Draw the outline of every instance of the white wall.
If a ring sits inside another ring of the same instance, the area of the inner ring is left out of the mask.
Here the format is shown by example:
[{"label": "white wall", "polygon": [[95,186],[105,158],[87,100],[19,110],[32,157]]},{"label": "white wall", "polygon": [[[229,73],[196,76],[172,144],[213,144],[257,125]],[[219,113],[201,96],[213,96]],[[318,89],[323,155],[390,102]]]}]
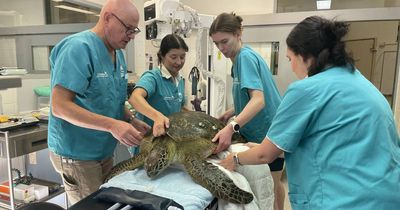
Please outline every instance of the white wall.
[{"label": "white wall", "polygon": [[[205,14],[216,15],[223,12],[234,12],[239,15],[250,14],[261,14],[272,13],[274,10],[274,5],[277,0],[252,0],[248,1],[242,0],[180,0],[183,4],[189,6],[194,9],[201,14]],[[104,4],[107,0],[84,0],[89,2],[93,2],[97,4]],[[134,0],[133,2],[138,6],[147,0]]]},{"label": "white wall", "polygon": [[189,6],[194,9],[199,13],[202,14],[217,15],[223,12],[234,12],[239,15],[258,14],[264,14],[273,13],[274,9],[274,5],[275,1],[273,0],[249,0],[251,1],[245,0],[180,0],[183,4]]},{"label": "white wall", "polygon": [[140,17],[139,24],[139,28],[143,31],[137,35],[134,40],[134,56],[135,68],[134,70],[135,74],[133,78],[132,79],[134,80],[141,75],[145,68],[145,33],[144,16],[144,12],[142,8],[144,8],[144,4],[145,0],[135,0],[134,3],[137,8],[138,8]]},{"label": "white wall", "polygon": [[[43,0],[0,0],[0,27],[35,25],[43,25],[45,22]],[[5,90],[0,90],[1,104],[3,113],[8,114],[15,114],[21,111],[28,110],[32,110],[35,105],[33,93],[32,85],[24,86],[32,81],[23,80],[23,87],[19,88],[13,88]],[[9,39],[5,38],[0,40],[0,66],[17,66],[16,58],[15,41],[14,39]],[[6,159],[0,158],[0,181],[7,179],[7,170],[5,170],[7,166]],[[19,157],[11,160],[14,168],[24,169],[25,161],[24,157]],[[26,173],[23,169],[21,173]],[[40,79],[39,81],[34,81],[41,83]]]},{"label": "white wall", "polygon": [[34,88],[44,86],[49,86],[50,84],[50,79],[48,78],[38,78],[26,77],[22,79],[22,88],[18,88],[17,91],[18,109],[20,112],[25,111],[35,110],[39,108],[38,105],[38,98],[36,94],[33,92]]},{"label": "white wall", "polygon": [[[44,1],[42,0],[0,0],[0,15],[0,27],[10,26],[17,25],[43,25],[45,22],[45,16]],[[14,23],[7,21],[2,21],[2,17],[8,17],[10,20],[10,15],[14,17],[15,21]]]},{"label": "white wall", "polygon": [[[45,23],[44,0],[15,0],[11,1],[7,0],[0,0],[0,27],[35,25],[42,25]],[[2,102],[0,105],[5,114],[14,114],[18,112],[35,109],[35,101],[33,95],[33,90],[31,85],[26,86],[24,85],[20,88],[16,88],[5,90],[0,90],[0,95],[2,98]],[[12,38],[2,38],[0,41],[0,66],[17,66],[15,40]],[[28,82],[23,81],[23,85]]]}]

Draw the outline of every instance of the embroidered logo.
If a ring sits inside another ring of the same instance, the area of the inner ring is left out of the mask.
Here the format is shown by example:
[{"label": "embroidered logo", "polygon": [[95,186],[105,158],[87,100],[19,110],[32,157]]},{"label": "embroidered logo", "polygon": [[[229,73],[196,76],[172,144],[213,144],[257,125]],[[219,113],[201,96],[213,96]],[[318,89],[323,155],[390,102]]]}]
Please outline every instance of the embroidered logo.
[{"label": "embroidered logo", "polygon": [[106,72],[101,72],[97,73],[96,77],[99,78],[107,78],[108,77],[108,73]]}]

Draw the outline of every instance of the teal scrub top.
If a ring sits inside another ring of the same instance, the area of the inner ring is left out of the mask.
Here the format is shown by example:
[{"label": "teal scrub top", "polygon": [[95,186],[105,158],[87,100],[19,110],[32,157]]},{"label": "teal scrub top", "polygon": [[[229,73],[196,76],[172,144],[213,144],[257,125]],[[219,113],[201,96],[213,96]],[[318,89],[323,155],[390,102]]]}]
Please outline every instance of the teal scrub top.
[{"label": "teal scrub top", "polygon": [[286,168],[288,177],[289,197],[293,210],[316,209],[331,210],[346,209],[351,210],[355,209],[370,210],[382,209],[389,210],[398,210],[400,206],[400,142],[390,106],[382,94],[357,70],[353,74],[348,68],[334,67],[308,78],[293,83],[289,87],[283,98],[267,135],[274,144],[285,151]]},{"label": "teal scrub top", "polygon": [[[155,68],[155,69],[145,72],[137,83],[135,88],[141,87],[147,92],[147,96],[146,101],[155,109],[162,113],[163,115],[168,116],[176,112],[180,112],[185,103],[184,96],[185,96],[184,89],[184,79],[180,76],[178,76],[178,82],[176,85],[172,80],[171,75],[167,72],[162,72],[159,68]],[[150,119],[138,113],[138,118],[143,120],[152,127],[154,122]]]},{"label": "teal scrub top", "polygon": [[[106,116],[111,118],[123,120],[124,115],[124,103],[126,99],[127,91],[127,70],[125,61],[121,50],[116,50],[116,62],[115,66],[111,59],[107,49],[102,40],[93,32],[88,30],[70,36],[64,39],[53,48],[50,57],[50,63],[52,68],[51,75],[51,87],[59,85],[76,93],[75,102],[77,105],[91,112]],[[50,150],[59,155],[74,159],[85,160],[100,160],[112,156],[117,142],[111,133],[102,131],[94,130],[76,126],[66,121],[56,117],[50,113],[48,128],[48,145]]]},{"label": "teal scrub top", "polygon": [[250,121],[240,128],[240,132],[244,137],[250,141],[259,143],[264,139],[269,128],[272,120],[281,101],[281,97],[276,86],[269,68],[261,56],[249,47],[245,45],[240,51],[232,67],[233,87],[232,89],[235,115],[239,115],[250,100],[250,96],[248,92],[249,89],[262,91],[264,95],[265,106]]}]

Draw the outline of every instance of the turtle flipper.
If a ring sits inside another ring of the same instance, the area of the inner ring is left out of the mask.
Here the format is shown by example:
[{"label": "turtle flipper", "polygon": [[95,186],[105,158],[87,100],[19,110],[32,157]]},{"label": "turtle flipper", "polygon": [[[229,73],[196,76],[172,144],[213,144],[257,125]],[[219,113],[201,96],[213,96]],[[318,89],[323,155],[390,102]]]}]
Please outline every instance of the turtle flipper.
[{"label": "turtle flipper", "polygon": [[194,180],[194,181],[207,189],[215,196],[233,203],[246,204],[250,203],[253,199],[253,195],[250,193],[243,190],[236,186],[232,180],[223,172],[216,166],[202,159],[195,156],[188,155],[184,163],[186,169],[191,176]]},{"label": "turtle flipper", "polygon": [[145,158],[145,154],[141,153],[137,154],[139,155],[133,156],[133,157],[126,160],[122,161],[113,167],[111,171],[109,172],[104,181],[104,183],[111,179],[113,177],[121,173],[126,171],[135,169],[143,165],[144,163]]}]

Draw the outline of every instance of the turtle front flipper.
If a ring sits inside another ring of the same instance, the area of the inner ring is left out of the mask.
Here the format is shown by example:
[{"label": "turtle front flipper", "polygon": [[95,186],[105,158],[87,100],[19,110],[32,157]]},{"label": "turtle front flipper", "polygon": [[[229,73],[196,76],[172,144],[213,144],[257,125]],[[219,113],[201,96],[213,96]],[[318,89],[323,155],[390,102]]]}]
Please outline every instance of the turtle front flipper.
[{"label": "turtle front flipper", "polygon": [[187,171],[194,180],[197,183],[209,190],[212,194],[218,198],[226,200],[233,203],[244,204],[250,203],[253,199],[253,195],[250,193],[243,190],[236,186],[232,180],[223,172],[216,166],[202,159],[195,156],[187,155],[184,164]]},{"label": "turtle front flipper", "polygon": [[138,155],[134,156],[133,157],[126,160],[122,161],[113,167],[111,171],[109,172],[104,181],[104,183],[111,179],[113,177],[117,175],[126,171],[135,169],[143,165],[144,164],[145,154],[143,153],[139,153]]}]

